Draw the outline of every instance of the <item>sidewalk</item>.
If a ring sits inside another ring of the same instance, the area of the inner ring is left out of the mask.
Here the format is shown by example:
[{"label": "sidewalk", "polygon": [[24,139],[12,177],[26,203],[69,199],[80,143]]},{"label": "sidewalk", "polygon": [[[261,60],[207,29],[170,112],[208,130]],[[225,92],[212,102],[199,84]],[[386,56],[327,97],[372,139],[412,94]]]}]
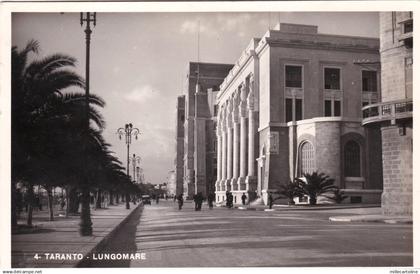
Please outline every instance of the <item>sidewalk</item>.
[{"label": "sidewalk", "polygon": [[[79,228],[80,216],[69,216],[68,218],[56,216],[54,221],[49,222],[46,213],[42,212],[35,212],[33,223],[35,227],[31,231],[12,235],[12,268],[27,267],[75,267],[79,263],[80,257],[86,257],[91,253],[100,250],[100,248],[110,237],[125,222],[135,209],[140,210],[141,206],[130,204],[130,209],[126,210],[125,203],[114,206],[110,206],[105,209],[91,210],[93,227],[93,235],[84,237],[80,236],[78,230]],[[50,254],[47,259],[46,253]],[[38,253],[38,259],[35,258]],[[67,254],[67,258],[63,257]]]},{"label": "sidewalk", "polygon": [[269,208],[269,206],[263,205],[247,205],[243,206],[239,205],[235,205],[235,208],[242,210],[250,210],[269,211],[274,211],[297,210],[328,210],[341,209],[364,208],[374,208],[379,207],[380,209],[381,204],[331,204],[307,205],[282,205],[274,204],[271,210]]},{"label": "sidewalk", "polygon": [[332,210],[336,210],[338,215],[329,217],[329,221],[340,222],[380,222],[392,224],[400,223],[407,224],[412,224],[412,217],[404,216],[386,216],[381,214],[381,204],[321,204],[313,206],[305,205],[294,205],[290,206],[286,205],[273,205],[272,209],[265,205],[243,206],[235,206],[235,208],[242,210],[276,211],[310,210],[322,210],[327,211]]},{"label": "sidewalk", "polygon": [[380,222],[392,224],[402,223],[405,224],[412,224],[413,222],[412,217],[402,216],[387,216],[379,214],[369,214],[365,215],[345,216],[333,216],[329,218],[330,221],[339,222]]}]

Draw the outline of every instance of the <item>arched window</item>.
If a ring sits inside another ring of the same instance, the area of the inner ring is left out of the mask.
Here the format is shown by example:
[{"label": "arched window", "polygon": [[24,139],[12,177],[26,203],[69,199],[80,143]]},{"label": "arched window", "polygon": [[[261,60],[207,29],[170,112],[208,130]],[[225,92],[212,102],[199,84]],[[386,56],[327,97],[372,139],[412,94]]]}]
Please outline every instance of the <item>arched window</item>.
[{"label": "arched window", "polygon": [[361,177],[360,151],[360,147],[358,143],[357,142],[352,140],[352,141],[347,142],[344,147],[344,175],[347,177]]},{"label": "arched window", "polygon": [[301,174],[306,173],[310,173],[314,171],[315,170],[314,153],[315,155],[314,148],[310,142],[304,142],[301,146],[300,157],[301,155],[300,164],[301,162],[300,168]]}]

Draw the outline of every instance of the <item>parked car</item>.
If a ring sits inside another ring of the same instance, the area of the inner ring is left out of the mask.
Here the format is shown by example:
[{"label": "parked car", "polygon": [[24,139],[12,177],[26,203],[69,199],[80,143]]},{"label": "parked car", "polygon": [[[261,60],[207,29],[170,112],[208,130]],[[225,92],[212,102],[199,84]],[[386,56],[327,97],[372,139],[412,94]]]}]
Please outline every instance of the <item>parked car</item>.
[{"label": "parked car", "polygon": [[151,197],[148,195],[142,195],[141,199],[142,199],[143,204],[147,204],[151,205]]}]

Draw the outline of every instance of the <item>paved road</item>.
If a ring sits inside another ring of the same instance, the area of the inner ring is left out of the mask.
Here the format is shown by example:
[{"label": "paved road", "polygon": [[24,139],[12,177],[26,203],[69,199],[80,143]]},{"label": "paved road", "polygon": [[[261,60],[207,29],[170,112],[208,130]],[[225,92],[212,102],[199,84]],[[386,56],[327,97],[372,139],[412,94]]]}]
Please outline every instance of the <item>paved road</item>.
[{"label": "paved road", "polygon": [[200,212],[193,211],[192,204],[186,203],[183,211],[178,211],[173,202],[163,201],[158,205],[145,206],[139,222],[137,218],[128,223],[107,248],[108,252],[126,250],[146,253],[146,260],[137,260],[118,262],[101,266],[162,267],[236,266],[412,266],[412,225],[404,224],[360,223],[340,223],[328,221],[328,217],[334,215],[343,215],[363,212],[359,209],[352,210],[282,211],[269,212],[259,211],[243,211],[235,209],[217,208],[210,210],[206,208]]}]

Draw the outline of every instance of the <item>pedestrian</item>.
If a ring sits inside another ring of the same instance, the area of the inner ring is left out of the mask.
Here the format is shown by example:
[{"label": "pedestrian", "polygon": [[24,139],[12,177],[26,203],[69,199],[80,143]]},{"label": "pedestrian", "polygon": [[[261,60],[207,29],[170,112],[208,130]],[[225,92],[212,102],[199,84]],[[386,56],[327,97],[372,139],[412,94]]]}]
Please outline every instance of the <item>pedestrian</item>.
[{"label": "pedestrian", "polygon": [[23,201],[25,209],[25,212],[28,212],[29,202],[29,195],[27,191],[25,191],[23,197]]},{"label": "pedestrian", "polygon": [[233,194],[229,192],[227,192],[227,206],[228,208],[232,208],[233,206]]},{"label": "pedestrian", "polygon": [[65,200],[63,196],[61,196],[59,201],[60,205],[60,210],[63,210],[65,205]]},{"label": "pedestrian", "polygon": [[40,194],[37,194],[35,197],[35,204],[37,208],[38,206],[39,211],[42,211],[42,204],[40,198]]},{"label": "pedestrian", "polygon": [[19,218],[21,213],[23,209],[23,197],[22,193],[20,189],[16,189],[16,207],[17,217]]},{"label": "pedestrian", "polygon": [[241,197],[242,201],[242,205],[246,205],[246,201],[247,197],[245,193],[243,193],[243,195]]},{"label": "pedestrian", "polygon": [[194,207],[195,211],[198,211],[198,199],[197,194],[195,194],[193,195]]},{"label": "pedestrian", "polygon": [[179,196],[177,198],[178,202],[178,206],[179,210],[181,210],[183,205],[183,194],[179,194]]},{"label": "pedestrian", "polygon": [[213,203],[215,200],[215,195],[214,193],[210,193],[208,196],[207,201],[208,199],[208,203],[209,209],[213,209]]},{"label": "pedestrian", "polygon": [[156,198],[156,204],[159,204],[159,195],[157,195]]},{"label": "pedestrian", "polygon": [[198,211],[201,211],[201,209],[204,198],[201,192],[200,191],[197,195],[197,201],[198,207]]},{"label": "pedestrian", "polygon": [[268,200],[269,209],[272,209],[273,203],[273,198],[271,193],[269,193]]}]

